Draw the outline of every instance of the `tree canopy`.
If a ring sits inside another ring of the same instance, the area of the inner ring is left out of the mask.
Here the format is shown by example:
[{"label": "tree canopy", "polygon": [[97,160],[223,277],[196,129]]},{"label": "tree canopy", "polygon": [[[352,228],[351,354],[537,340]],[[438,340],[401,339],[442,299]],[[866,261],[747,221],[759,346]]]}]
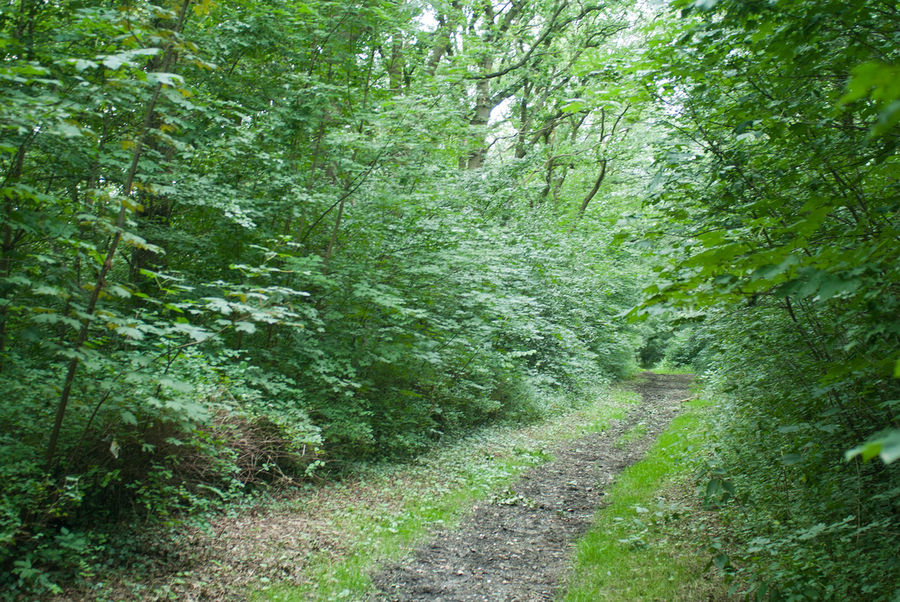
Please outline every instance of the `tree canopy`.
[{"label": "tree canopy", "polygon": [[18,594],[51,592],[88,574],[113,534],[95,526],[143,518],[168,521],[230,502],[275,480],[345,474],[356,462],[403,458],[487,423],[534,418],[575,402],[584,385],[625,377],[642,360],[692,364],[723,392],[721,470],[710,490],[742,510],[746,540],[768,542],[746,552],[743,564],[757,596],[888,599],[890,575],[897,576],[897,460],[900,455],[900,304],[898,145],[900,116],[899,7],[889,0],[601,2],[542,0],[213,1],[209,0],[23,0],[0,3],[0,585]]}]

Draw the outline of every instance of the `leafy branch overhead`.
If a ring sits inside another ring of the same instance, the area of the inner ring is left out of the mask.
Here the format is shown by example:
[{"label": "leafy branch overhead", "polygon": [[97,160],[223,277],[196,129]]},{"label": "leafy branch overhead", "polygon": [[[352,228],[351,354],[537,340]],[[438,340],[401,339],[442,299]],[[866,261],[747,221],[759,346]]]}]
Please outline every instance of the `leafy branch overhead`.
[{"label": "leafy branch overhead", "polygon": [[897,147],[900,100],[896,3],[883,0],[768,2],[704,1],[434,0],[139,0],[115,2],[21,0],[0,5],[0,538],[0,588],[21,599],[60,593],[120,560],[132,567],[134,541],[123,525],[168,527],[278,485],[346,475],[364,462],[405,458],[499,420],[532,420],[578,402],[581,391],[657,363],[692,364],[724,398],[711,499],[723,512],[740,505],[748,539],[768,537],[773,554],[746,554],[748,592],[780,591],[785,599],[877,599],[886,587],[862,568],[883,565],[897,538],[874,541],[871,533],[897,533],[891,498],[896,487],[900,347]]}]

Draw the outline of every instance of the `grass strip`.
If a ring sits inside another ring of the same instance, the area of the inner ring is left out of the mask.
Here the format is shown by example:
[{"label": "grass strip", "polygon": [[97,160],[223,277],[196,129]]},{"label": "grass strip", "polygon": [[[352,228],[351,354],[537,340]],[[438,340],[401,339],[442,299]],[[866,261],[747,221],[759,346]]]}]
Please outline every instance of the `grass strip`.
[{"label": "grass strip", "polygon": [[608,493],[605,506],[598,511],[594,526],[579,542],[573,569],[564,598],[566,602],[593,602],[601,600],[645,600],[688,601],[724,598],[725,587],[719,578],[709,576],[707,569],[709,555],[698,543],[714,524],[711,515],[698,507],[689,479],[707,438],[706,415],[712,404],[704,401],[685,402],[685,412],[676,418],[654,444],[643,459],[622,472]]},{"label": "grass strip", "polygon": [[694,374],[696,371],[694,367],[681,365],[675,366],[662,362],[653,368],[652,372],[663,375],[681,375]]},{"label": "grass strip", "polygon": [[332,494],[319,499],[317,516],[334,539],[341,542],[341,548],[310,552],[306,559],[305,580],[301,584],[275,583],[252,595],[256,599],[285,601],[294,600],[364,600],[373,592],[369,575],[380,565],[401,558],[438,528],[453,527],[475,505],[506,489],[526,470],[552,459],[549,449],[563,442],[607,429],[610,421],[624,418],[629,408],[640,401],[640,396],[630,391],[613,389],[593,391],[579,408],[561,413],[535,425],[495,427],[426,454],[413,465],[374,468],[355,483],[335,487]]}]

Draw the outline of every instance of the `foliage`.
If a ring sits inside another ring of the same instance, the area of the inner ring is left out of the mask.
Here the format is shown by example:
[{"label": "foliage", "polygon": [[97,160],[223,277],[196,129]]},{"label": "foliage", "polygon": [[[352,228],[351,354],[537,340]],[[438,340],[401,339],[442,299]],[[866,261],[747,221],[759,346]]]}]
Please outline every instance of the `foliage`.
[{"label": "foliage", "polygon": [[[582,57],[575,43],[589,38],[593,48],[620,29],[611,11],[533,3],[491,16],[478,3],[341,2],[162,0],[105,4],[64,0],[51,4],[29,1],[0,6],[0,468],[0,586],[21,595],[55,591],[69,581],[87,578],[121,523],[138,519],[171,523],[276,481],[303,479],[314,470],[344,471],[353,461],[408,456],[448,437],[497,420],[540,416],[542,395],[603,381],[629,371],[641,334],[616,318],[636,301],[640,273],[634,248],[612,245],[614,219],[586,209],[587,182],[538,168],[553,154],[575,152],[564,173],[613,158],[628,120],[613,100],[588,96],[586,75],[577,80],[568,69]],[[498,124],[482,118],[485,89],[494,101],[534,107],[525,122]],[[507,127],[518,128],[522,155],[510,164],[510,151],[487,153],[487,141]],[[538,202],[535,173],[551,184],[553,203]],[[437,28],[426,27],[424,14],[439,15]]]},{"label": "foliage", "polygon": [[[665,305],[687,309],[695,322],[684,340],[677,340],[669,353],[672,361],[689,361],[711,370],[716,386],[731,399],[722,424],[722,462],[713,489],[732,496],[731,525],[744,545],[733,565],[752,577],[749,592],[759,599],[891,599],[898,576],[896,506],[897,466],[894,462],[900,388],[894,374],[900,343],[895,316],[900,294],[897,236],[898,220],[896,87],[891,76],[897,65],[896,4],[874,0],[847,2],[674,2],[681,15],[672,19],[647,56],[647,89],[662,100],[671,135],[659,152],[653,204],[667,219],[656,240],[675,261],[661,271],[642,313],[663,314]],[[883,460],[861,461],[882,454]]]},{"label": "foliage", "polygon": [[[894,574],[900,352],[897,159],[899,111],[897,5],[883,0],[771,2],[675,0],[680,15],[656,19],[649,51],[638,57],[636,29],[650,3],[373,1],[141,0],[119,3],[21,1],[0,6],[0,564],[0,585],[25,596],[88,577],[121,524],[141,520],[171,524],[271,484],[302,481],[315,471],[339,475],[364,461],[405,457],[483,425],[541,416],[550,397],[629,373],[637,361],[701,366],[730,398],[717,483],[747,515],[747,533],[762,533],[769,513],[780,517],[768,545],[744,554],[757,593],[788,598],[814,595],[887,596],[883,576]],[[638,325],[624,323],[649,275],[646,254],[661,258]],[[645,209],[640,207],[650,160],[656,167]],[[859,566],[884,566],[879,578],[861,578]]]}]

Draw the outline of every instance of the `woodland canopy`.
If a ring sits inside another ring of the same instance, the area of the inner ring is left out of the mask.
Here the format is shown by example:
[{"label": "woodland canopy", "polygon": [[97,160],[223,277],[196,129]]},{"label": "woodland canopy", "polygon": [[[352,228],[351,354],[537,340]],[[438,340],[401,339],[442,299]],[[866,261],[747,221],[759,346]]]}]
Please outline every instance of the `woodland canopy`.
[{"label": "woodland canopy", "polygon": [[756,599],[890,599],[900,578],[898,504],[900,453],[900,162],[900,7],[890,0],[676,0],[672,2],[539,0],[154,0],[3,0],[0,7],[0,583],[13,596],[51,593],[90,576],[108,554],[134,555],[114,525],[170,523],[226,505],[271,485],[346,474],[359,462],[399,460],[489,423],[535,419],[577,402],[583,387],[624,377],[642,365],[692,366],[718,396],[716,435],[705,492],[741,543],[739,554],[721,566],[741,576]]}]

